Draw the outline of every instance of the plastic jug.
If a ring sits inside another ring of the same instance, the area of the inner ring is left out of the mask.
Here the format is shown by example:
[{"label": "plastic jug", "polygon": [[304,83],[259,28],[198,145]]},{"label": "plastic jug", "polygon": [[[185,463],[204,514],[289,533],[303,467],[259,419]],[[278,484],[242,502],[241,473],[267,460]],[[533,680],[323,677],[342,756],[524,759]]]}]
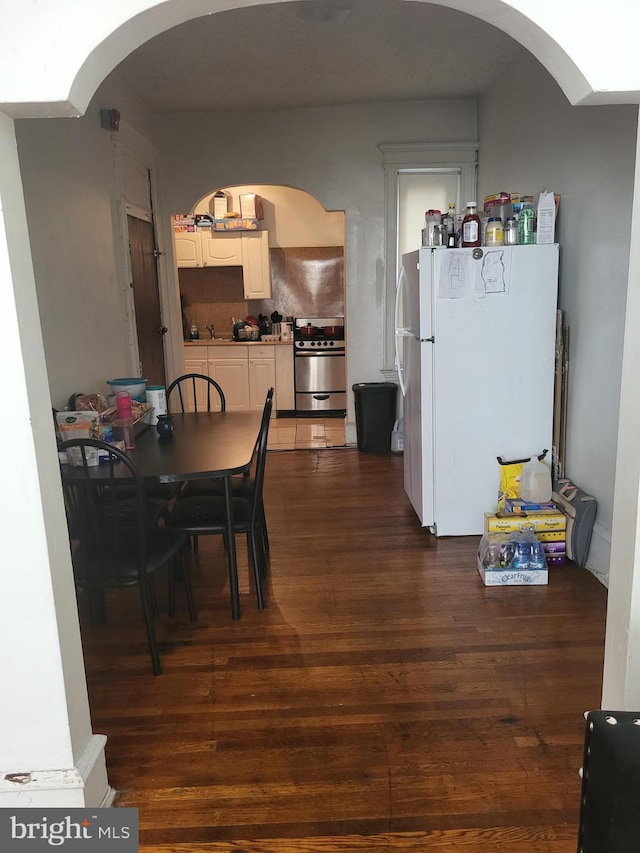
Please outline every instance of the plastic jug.
[{"label": "plastic jug", "polygon": [[552,483],[550,467],[543,461],[547,452],[546,450],[538,457],[534,457],[524,464],[520,480],[520,498],[525,501],[539,503],[551,500],[552,492]]}]

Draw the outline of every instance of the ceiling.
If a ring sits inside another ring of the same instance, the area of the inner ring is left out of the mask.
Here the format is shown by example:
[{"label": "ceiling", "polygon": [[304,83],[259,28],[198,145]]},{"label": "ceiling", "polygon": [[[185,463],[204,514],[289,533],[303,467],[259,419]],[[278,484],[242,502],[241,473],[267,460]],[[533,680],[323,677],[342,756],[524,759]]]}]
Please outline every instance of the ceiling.
[{"label": "ceiling", "polygon": [[274,109],[337,104],[475,97],[488,87],[524,49],[503,32],[471,16],[441,6],[407,0],[304,0],[221,12],[187,22],[148,41],[119,65],[115,71],[158,112],[239,109]]}]

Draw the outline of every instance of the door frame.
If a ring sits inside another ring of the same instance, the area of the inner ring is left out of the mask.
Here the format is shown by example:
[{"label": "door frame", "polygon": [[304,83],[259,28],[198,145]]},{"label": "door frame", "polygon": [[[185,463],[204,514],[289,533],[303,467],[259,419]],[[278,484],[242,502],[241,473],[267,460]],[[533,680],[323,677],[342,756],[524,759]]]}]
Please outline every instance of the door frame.
[{"label": "door frame", "polygon": [[385,245],[384,250],[385,272],[385,284],[383,306],[384,347],[383,352],[383,375],[387,381],[397,381],[397,374],[395,364],[395,321],[394,317],[395,295],[398,272],[398,177],[400,172],[411,170],[423,171],[449,169],[459,171],[461,198],[475,198],[477,181],[477,161],[479,145],[477,141],[462,142],[422,143],[400,143],[382,144],[378,147],[383,156],[383,163],[385,186],[384,206],[385,210]]},{"label": "door frame", "polygon": [[[158,202],[159,197],[155,166],[157,151],[141,134],[125,121],[121,121],[119,134],[111,132],[116,193],[114,215],[116,219],[115,228],[119,245],[118,253],[120,269],[122,318],[125,323],[128,347],[128,369],[138,374],[140,365],[129,247],[128,215],[151,222],[153,226],[157,256],[157,271],[161,321],[168,330],[163,339],[165,370],[167,381],[182,372],[182,362],[177,360],[176,349],[173,339],[175,333],[176,303],[175,266],[171,249],[169,255],[169,263],[163,244],[165,237],[162,225],[162,216]],[[138,186],[131,186],[131,180],[127,181],[126,175],[127,167],[130,175],[137,170],[139,181]],[[182,349],[182,329],[180,325],[180,353]]]}]

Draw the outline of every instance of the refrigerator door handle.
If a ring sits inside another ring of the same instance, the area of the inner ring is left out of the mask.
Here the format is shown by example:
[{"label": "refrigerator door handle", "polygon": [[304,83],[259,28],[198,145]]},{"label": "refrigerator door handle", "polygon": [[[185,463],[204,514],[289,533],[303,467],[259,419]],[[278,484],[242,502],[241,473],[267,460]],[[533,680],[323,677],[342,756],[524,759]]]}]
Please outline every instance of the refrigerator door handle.
[{"label": "refrigerator door handle", "polygon": [[401,303],[402,292],[406,279],[406,273],[402,265],[399,275],[396,288],[394,316],[395,320],[395,362],[401,393],[403,397],[406,395],[406,387],[403,375],[403,369],[400,361],[399,344],[399,338],[406,335],[406,331],[400,328],[399,323],[399,311]]}]

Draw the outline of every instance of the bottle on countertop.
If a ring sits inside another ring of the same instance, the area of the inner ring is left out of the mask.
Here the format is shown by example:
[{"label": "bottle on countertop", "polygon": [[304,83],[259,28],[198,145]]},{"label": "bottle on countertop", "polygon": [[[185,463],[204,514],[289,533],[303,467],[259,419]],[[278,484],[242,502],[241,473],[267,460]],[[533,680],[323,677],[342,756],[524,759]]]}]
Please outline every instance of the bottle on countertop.
[{"label": "bottle on countertop", "polygon": [[469,201],[466,206],[466,212],[462,224],[462,236],[461,247],[466,248],[479,247],[481,244],[481,223],[477,211],[477,206],[476,201]]},{"label": "bottle on countertop", "polygon": [[193,322],[190,327],[189,338],[191,340],[199,340],[200,335],[199,334],[198,326]]},{"label": "bottle on countertop", "polygon": [[117,439],[123,441],[127,451],[135,448],[135,438],[133,421],[131,397],[129,391],[119,391],[116,395],[116,399],[117,417],[114,423]]}]

